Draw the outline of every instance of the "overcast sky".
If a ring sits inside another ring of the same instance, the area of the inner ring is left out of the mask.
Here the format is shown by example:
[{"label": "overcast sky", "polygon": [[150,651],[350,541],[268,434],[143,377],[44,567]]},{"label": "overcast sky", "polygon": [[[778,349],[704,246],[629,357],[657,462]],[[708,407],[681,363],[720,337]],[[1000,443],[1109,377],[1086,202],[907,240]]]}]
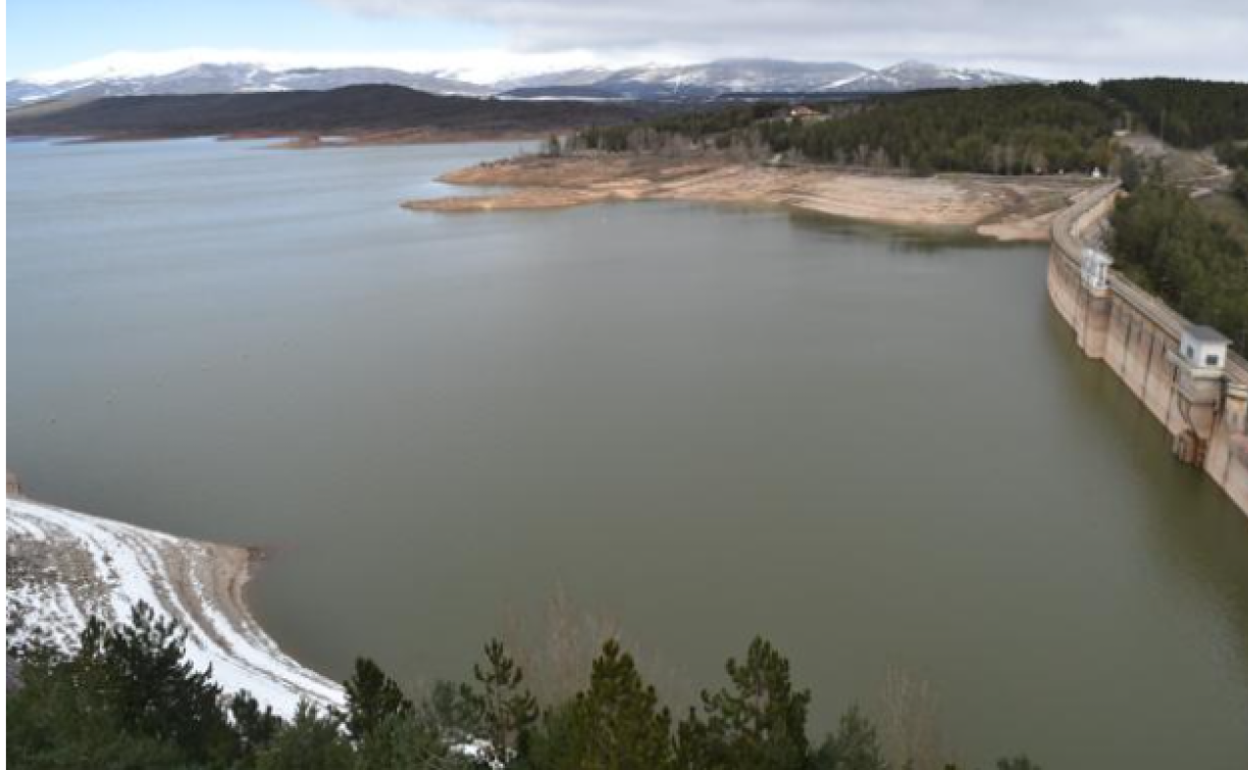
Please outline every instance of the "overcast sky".
[{"label": "overcast sky", "polygon": [[121,51],[148,54],[192,47],[215,49],[217,59],[244,50],[253,58],[295,62],[358,63],[477,69],[484,76],[495,70],[545,69],[551,66],[700,60],[723,57],[763,57],[855,62],[878,67],[911,57],[948,65],[983,66],[1048,78],[1085,78],[1158,74],[1248,80],[1248,0],[992,0],[630,0],[621,3],[590,0],[225,0],[182,2],[175,0],[12,0],[8,1],[7,78],[58,68]]}]

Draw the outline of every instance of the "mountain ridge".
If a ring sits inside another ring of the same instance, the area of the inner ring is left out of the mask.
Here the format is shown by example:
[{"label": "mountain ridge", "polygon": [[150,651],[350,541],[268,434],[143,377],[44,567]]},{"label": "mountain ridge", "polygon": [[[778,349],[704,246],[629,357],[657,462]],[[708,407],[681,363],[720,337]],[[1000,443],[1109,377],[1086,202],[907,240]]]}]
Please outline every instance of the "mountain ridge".
[{"label": "mountain ridge", "polygon": [[10,107],[52,99],[76,99],[118,96],[179,95],[295,91],[322,91],[354,85],[398,85],[441,95],[525,97],[545,89],[586,88],[604,98],[644,100],[697,100],[732,92],[883,92],[951,88],[971,88],[1008,83],[1035,82],[1034,78],[986,69],[946,67],[910,60],[877,70],[850,62],[810,62],[768,58],[732,58],[692,64],[652,64],[618,68],[585,67],[504,78],[487,84],[471,82],[452,71],[434,70],[419,72],[383,67],[319,67],[277,68],[255,63],[199,63],[166,73],[130,75],[116,71],[64,80],[18,79],[6,81],[6,104]]},{"label": "mountain ridge", "polygon": [[578,101],[536,101],[489,99],[435,94],[394,85],[356,85],[321,91],[312,90],[221,94],[164,94],[46,102],[8,110],[6,122],[10,136],[70,136],[103,139],[134,139],[209,136],[338,136],[368,137],[370,141],[458,141],[476,138],[538,137],[596,124],[624,124],[683,107],[653,102],[605,103]]}]

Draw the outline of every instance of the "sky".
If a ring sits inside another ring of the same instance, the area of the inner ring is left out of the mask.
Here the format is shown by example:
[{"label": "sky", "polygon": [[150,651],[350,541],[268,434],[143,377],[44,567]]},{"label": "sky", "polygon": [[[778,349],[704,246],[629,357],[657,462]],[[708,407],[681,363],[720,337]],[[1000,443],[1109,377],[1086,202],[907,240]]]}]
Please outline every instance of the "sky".
[{"label": "sky", "polygon": [[1053,79],[1162,75],[1248,80],[1248,2],[1244,0],[852,0],[334,0],[8,0],[7,11],[6,78],[95,70],[105,65],[167,69],[187,59],[244,60],[293,66],[367,64],[425,70],[451,69],[483,79],[501,75],[588,65],[614,66],[647,62],[685,62],[727,57],[770,57],[883,66],[909,58],[947,65],[986,67]]}]

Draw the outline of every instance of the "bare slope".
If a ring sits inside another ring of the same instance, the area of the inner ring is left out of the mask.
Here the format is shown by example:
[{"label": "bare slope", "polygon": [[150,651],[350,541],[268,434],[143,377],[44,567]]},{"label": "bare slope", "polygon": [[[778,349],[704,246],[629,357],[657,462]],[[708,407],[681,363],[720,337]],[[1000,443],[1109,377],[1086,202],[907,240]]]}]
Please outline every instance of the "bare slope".
[{"label": "bare slope", "polygon": [[247,549],[185,539],[36,502],[21,496],[10,476],[7,504],[6,623],[10,643],[18,643],[36,634],[57,645],[72,648],[88,617],[95,615],[108,622],[127,621],[131,608],[141,601],[179,622],[188,632],[187,655],[200,671],[211,666],[214,678],[228,692],[246,690],[284,716],[291,716],[301,698],[322,706],[342,703],[342,691],[336,683],[306,668],[282,652],[251,615],[244,602],[243,589],[251,573],[252,555]]}]

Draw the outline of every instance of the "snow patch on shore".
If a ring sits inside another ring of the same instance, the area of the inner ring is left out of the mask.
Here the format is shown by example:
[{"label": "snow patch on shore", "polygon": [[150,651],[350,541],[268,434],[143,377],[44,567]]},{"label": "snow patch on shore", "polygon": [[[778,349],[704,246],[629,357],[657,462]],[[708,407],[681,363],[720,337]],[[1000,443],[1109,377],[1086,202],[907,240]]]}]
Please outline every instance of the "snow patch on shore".
[{"label": "snow patch on shore", "polygon": [[243,549],[185,539],[20,498],[7,499],[6,535],[9,563],[6,572],[6,619],[10,644],[23,641],[38,630],[51,642],[71,650],[88,617],[95,615],[110,623],[127,620],[133,607],[143,601],[187,630],[187,655],[199,670],[211,668],[213,678],[228,692],[247,691],[285,717],[292,716],[301,698],[323,707],[343,704],[343,691],[337,683],[306,668],[281,651],[243,606],[241,590],[247,579],[250,559]]}]

